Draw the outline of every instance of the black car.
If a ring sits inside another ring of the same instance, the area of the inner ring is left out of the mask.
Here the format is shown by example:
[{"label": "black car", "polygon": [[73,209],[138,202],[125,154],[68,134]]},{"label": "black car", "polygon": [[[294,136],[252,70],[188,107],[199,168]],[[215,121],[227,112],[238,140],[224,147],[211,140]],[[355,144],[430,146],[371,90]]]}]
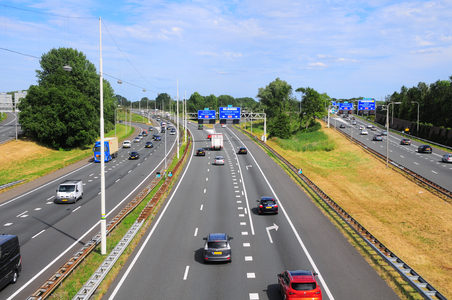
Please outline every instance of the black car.
[{"label": "black car", "polygon": [[340,128],[346,128],[345,124],[340,124]]},{"label": "black car", "polygon": [[163,126],[161,129],[161,133],[165,133],[165,128]]},{"label": "black car", "polygon": [[405,138],[401,140],[400,144],[403,145],[411,145],[411,140],[407,138]]},{"label": "black car", "polygon": [[266,213],[271,213],[278,214],[278,205],[276,199],[275,199],[271,197],[261,197],[261,199],[256,201],[259,203],[257,208],[259,214]]},{"label": "black car", "polygon": [[196,152],[196,155],[199,156],[205,156],[205,154],[206,154],[204,149],[200,148],[202,149],[198,149]]},{"label": "black car", "polygon": [[418,153],[427,153],[431,154],[432,152],[432,147],[429,145],[422,145],[418,147]]},{"label": "black car", "polygon": [[151,141],[147,141],[149,142],[146,142],[145,147],[146,148],[153,148],[153,143]]},{"label": "black car", "polygon": [[229,236],[225,233],[212,233],[202,239],[206,241],[205,242],[203,253],[204,261],[205,263],[213,261],[225,261],[232,262],[231,255],[232,255],[230,243],[229,241],[233,238]]},{"label": "black car", "polygon": [[129,159],[139,159],[139,153],[136,151],[132,151],[129,155]]},{"label": "black car", "polygon": [[246,147],[239,147],[237,154],[247,154],[247,150]]},{"label": "black car", "polygon": [[22,268],[22,263],[20,249],[19,241],[17,236],[13,235],[1,234],[0,237],[0,290],[5,286],[10,283],[15,284],[17,281]]}]

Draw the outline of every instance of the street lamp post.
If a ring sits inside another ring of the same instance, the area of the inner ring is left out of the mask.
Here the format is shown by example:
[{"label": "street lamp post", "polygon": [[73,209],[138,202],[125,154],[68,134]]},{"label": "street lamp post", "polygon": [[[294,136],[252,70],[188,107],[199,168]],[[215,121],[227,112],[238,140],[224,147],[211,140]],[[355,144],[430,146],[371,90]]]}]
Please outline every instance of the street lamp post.
[{"label": "street lamp post", "polygon": [[101,155],[101,254],[104,255],[106,254],[106,220],[105,197],[105,153],[104,149],[105,145],[104,130],[104,124],[103,101],[103,75],[102,52],[102,40],[101,21],[101,17],[99,17],[99,23],[100,45],[100,133]]},{"label": "street lamp post", "polygon": [[179,126],[179,102],[178,85],[178,79],[177,81],[177,98],[176,111],[177,131],[176,129],[177,139],[177,159],[179,159]]},{"label": "street lamp post", "polygon": [[116,136],[116,131],[117,117],[117,110],[122,108],[116,108],[115,111],[115,138]]},{"label": "street lamp post", "polygon": [[389,113],[390,105],[392,104],[394,107],[394,104],[400,104],[403,102],[392,102],[388,104],[387,109],[386,127],[386,131],[387,133],[386,137],[387,141],[386,161],[386,168],[388,168],[388,164],[389,146]]},{"label": "street lamp post", "polygon": [[187,109],[186,105],[187,107],[186,100],[186,91],[185,89],[184,104],[185,102],[184,107],[184,113],[185,117],[184,128],[185,142],[187,142]]},{"label": "street lamp post", "polygon": [[419,102],[413,101],[410,102],[412,103],[416,103],[417,105],[418,110],[417,111],[417,135],[419,138]]}]

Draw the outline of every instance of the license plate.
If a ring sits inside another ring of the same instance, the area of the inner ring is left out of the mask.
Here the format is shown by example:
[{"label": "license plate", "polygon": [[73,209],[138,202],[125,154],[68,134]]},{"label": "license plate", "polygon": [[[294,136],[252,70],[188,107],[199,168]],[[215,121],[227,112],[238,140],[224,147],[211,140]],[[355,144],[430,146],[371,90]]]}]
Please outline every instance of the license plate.
[{"label": "license plate", "polygon": [[267,206],[266,209],[271,209],[273,207]]},{"label": "license plate", "polygon": [[214,255],[220,255],[223,253],[221,252],[213,252]]},{"label": "license plate", "polygon": [[62,201],[67,201],[67,199],[62,199]]}]

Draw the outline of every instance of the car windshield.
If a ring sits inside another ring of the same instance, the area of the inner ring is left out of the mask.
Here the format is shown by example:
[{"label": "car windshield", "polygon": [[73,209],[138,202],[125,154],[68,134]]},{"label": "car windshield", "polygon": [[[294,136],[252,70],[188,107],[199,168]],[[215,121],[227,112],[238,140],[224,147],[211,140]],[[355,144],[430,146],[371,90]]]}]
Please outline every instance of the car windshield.
[{"label": "car windshield", "polygon": [[75,191],[75,185],[60,185],[59,190],[59,192],[71,192]]},{"label": "car windshield", "polygon": [[303,283],[294,283],[296,282],[292,283],[292,289],[301,291],[306,290],[314,290],[316,288],[316,284],[315,282]]},{"label": "car windshield", "polygon": [[264,205],[271,205],[275,204],[274,200],[261,200],[261,203]]},{"label": "car windshield", "polygon": [[139,153],[135,152],[132,152],[131,155],[137,155]]},{"label": "car windshield", "polygon": [[226,248],[227,246],[227,242],[225,241],[210,241],[212,242],[208,242],[208,248]]}]

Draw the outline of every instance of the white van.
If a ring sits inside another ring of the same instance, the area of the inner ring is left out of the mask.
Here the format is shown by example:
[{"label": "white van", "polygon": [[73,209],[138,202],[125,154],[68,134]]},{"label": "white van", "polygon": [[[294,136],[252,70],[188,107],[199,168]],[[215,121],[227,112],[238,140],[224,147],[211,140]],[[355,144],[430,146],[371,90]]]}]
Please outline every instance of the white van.
[{"label": "white van", "polygon": [[56,198],[55,202],[58,203],[67,203],[69,202],[76,203],[77,200],[82,199],[83,195],[83,185],[82,180],[67,180],[61,183],[56,191]]}]

